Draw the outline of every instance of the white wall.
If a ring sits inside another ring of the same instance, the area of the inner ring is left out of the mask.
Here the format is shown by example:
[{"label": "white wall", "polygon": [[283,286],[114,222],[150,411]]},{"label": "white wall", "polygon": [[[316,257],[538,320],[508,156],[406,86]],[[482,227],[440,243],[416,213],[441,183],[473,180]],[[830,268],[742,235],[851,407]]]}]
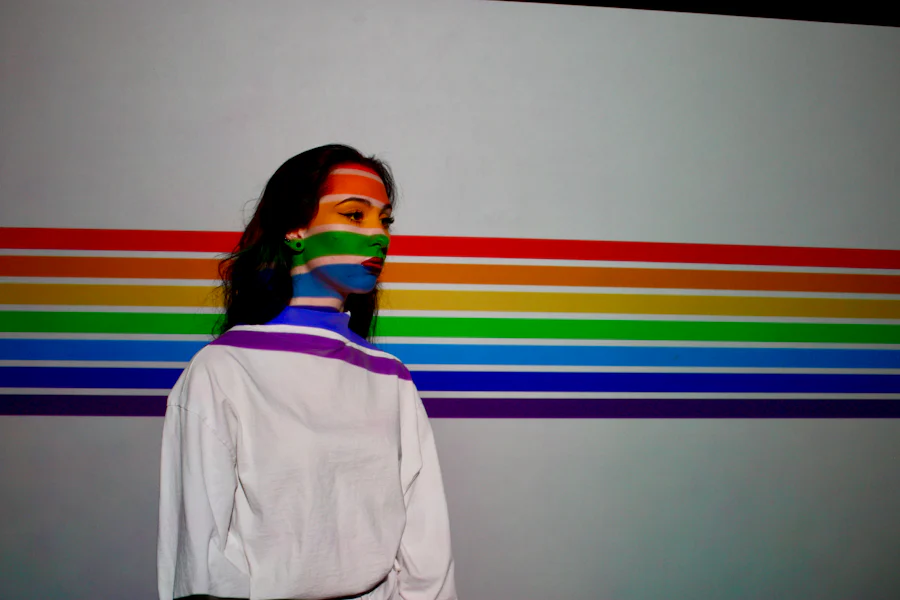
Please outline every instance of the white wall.
[{"label": "white wall", "polygon": [[[238,230],[242,208],[284,158],[331,140],[349,143],[390,160],[402,187],[398,233],[900,248],[900,68],[900,29],[491,2],[133,3],[91,2],[4,2],[0,8],[0,194],[3,226]],[[462,593],[466,599],[545,598],[896,598],[900,592],[900,526],[899,423],[895,421],[445,421],[434,422],[448,490]],[[0,544],[0,597],[151,598],[153,591],[159,421],[152,419],[0,418],[0,513],[6,519]]]},{"label": "white wall", "polygon": [[[452,522],[461,599],[647,599],[896,598],[900,585],[898,570],[900,476],[896,467],[899,424],[891,421],[517,421],[435,420],[434,427],[442,459]],[[158,447],[162,419],[7,417],[0,419],[0,513],[4,518],[0,550],[0,596],[4,598],[152,598],[154,594]]]},{"label": "white wall", "polygon": [[897,29],[592,8],[467,1],[223,4],[212,2],[127,3],[92,0],[88,2],[5,2],[1,22],[4,61],[1,166],[5,225],[238,229],[240,203],[255,197],[282,160],[309,147],[339,139],[385,156],[395,168],[406,200],[397,231],[431,235],[454,233],[574,238],[898,248],[900,119],[900,71],[895,67],[900,39]]}]

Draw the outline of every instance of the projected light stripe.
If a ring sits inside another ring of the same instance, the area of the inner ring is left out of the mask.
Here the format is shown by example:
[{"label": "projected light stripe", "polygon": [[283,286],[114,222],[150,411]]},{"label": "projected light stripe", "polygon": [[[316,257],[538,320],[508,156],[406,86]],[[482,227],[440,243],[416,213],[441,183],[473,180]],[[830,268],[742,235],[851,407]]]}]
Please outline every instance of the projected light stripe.
[{"label": "projected light stripe", "polygon": [[[488,345],[397,344],[388,342],[379,344],[379,348],[410,364],[461,365],[478,364],[482,365],[659,366],[793,368],[835,368],[900,369],[900,350],[700,347],[563,346],[546,345],[532,346],[492,344]],[[189,341],[67,340],[0,339],[0,360],[188,361],[206,343]]]},{"label": "projected light stripe", "polygon": [[[411,366],[412,374],[433,417],[671,417],[887,417],[900,415],[900,251],[627,242],[406,237],[394,237],[384,277],[383,309],[377,333],[379,346]],[[217,274],[216,255],[229,251],[239,235],[232,232],[101,231],[6,228],[0,235],[0,414],[161,415],[165,394],[191,356],[207,342],[218,318],[219,296],[212,283]]]},{"label": "projected light stripe", "polygon": [[[630,398],[607,398],[597,399],[565,398],[546,401],[511,402],[505,399],[487,398],[424,398],[423,402],[431,418],[608,418],[653,418],[657,419],[698,418],[730,419],[769,418],[900,418],[900,403],[881,400],[801,399],[689,399],[669,400]],[[12,415],[160,417],[164,415],[166,396],[145,394],[121,395],[94,395],[78,398],[68,395],[45,394],[40,396],[30,395],[0,395],[4,414]]]},{"label": "projected light stripe", "polygon": [[[804,323],[757,323],[710,321],[673,321],[480,318],[399,317],[381,316],[378,322],[377,336],[401,337],[518,338],[639,340],[845,343],[870,344],[900,344],[900,325]],[[0,311],[0,331],[9,332],[134,333],[207,334],[212,331],[219,316],[215,314],[199,314],[25,311]]]},{"label": "projected light stripe", "polygon": [[[900,275],[761,272],[710,270],[589,267],[462,264],[443,264],[439,270],[432,264],[395,262],[387,264],[380,280],[384,283],[419,283],[510,285],[534,285],[536,281],[548,286],[769,291],[826,292],[868,294],[900,294]],[[95,278],[126,278],[215,280],[218,276],[218,261],[210,259],[14,256],[0,256],[0,277]]]},{"label": "projected light stripe", "polygon": [[[388,289],[383,292],[382,306],[398,310],[467,310],[474,311],[497,310],[511,312],[561,312],[584,313],[719,315],[769,316],[798,316],[831,318],[900,319],[900,300],[823,298],[787,298],[661,294],[608,294],[431,290],[406,290]],[[4,304],[61,304],[198,307],[221,305],[218,292],[212,287],[141,285],[105,285],[0,283],[0,301]]]},{"label": "projected light stripe", "polygon": [[[900,269],[900,250],[795,247],[645,242],[471,238],[457,237],[394,236],[391,243],[391,254],[402,256],[469,257],[552,259],[593,261],[604,260],[635,262],[687,263],[826,267],[868,269]],[[234,232],[20,228],[2,228],[2,249],[60,249],[83,250],[203,252],[221,253],[231,251],[241,234]]]},{"label": "projected light stripe", "polygon": [[[802,374],[654,373],[557,373],[413,371],[413,380],[422,394],[433,391],[450,392],[624,392],[781,393],[900,394],[900,375]],[[182,369],[149,368],[1,367],[0,380],[8,388],[130,388],[163,389],[172,388]]]}]

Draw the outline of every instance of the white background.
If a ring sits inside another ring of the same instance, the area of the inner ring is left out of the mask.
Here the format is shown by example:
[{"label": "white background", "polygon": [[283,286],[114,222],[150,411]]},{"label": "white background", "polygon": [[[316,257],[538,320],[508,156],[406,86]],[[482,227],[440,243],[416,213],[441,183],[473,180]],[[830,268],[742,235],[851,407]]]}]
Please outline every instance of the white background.
[{"label": "white background", "polygon": [[255,197],[276,167],[291,155],[320,144],[341,141],[386,158],[394,166],[406,202],[398,216],[398,233],[468,235],[900,248],[900,70],[898,29],[610,9],[466,1],[422,2],[117,3],[93,0],[86,2],[6,2],[0,14],[4,62],[0,167],[4,225],[220,230],[241,228],[241,204]]},{"label": "white background", "polygon": [[[4,2],[0,8],[0,222],[3,226],[239,230],[246,207],[281,161],[307,148],[338,140],[389,160],[402,188],[397,233],[888,248],[900,249],[900,29],[591,8],[484,2],[90,2]],[[545,599],[892,598],[900,597],[900,474],[900,424],[895,421],[513,421],[439,420],[434,425],[445,472],[463,600]],[[154,593],[159,419],[0,417],[0,516],[0,598],[152,598]]]}]

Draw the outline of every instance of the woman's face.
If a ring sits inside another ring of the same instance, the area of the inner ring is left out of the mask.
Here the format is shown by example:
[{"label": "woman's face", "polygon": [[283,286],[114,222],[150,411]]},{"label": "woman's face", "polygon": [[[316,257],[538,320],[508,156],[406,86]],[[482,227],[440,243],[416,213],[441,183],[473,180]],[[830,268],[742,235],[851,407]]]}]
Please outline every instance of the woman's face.
[{"label": "woman's face", "polygon": [[292,274],[296,297],[315,290],[333,297],[338,293],[342,300],[350,293],[367,293],[374,288],[383,267],[389,244],[389,227],[393,220],[391,216],[392,208],[382,180],[373,170],[360,165],[351,164],[338,166],[330,172],[323,187],[316,214],[307,228],[287,233],[287,239],[302,239],[302,251],[294,255]]}]

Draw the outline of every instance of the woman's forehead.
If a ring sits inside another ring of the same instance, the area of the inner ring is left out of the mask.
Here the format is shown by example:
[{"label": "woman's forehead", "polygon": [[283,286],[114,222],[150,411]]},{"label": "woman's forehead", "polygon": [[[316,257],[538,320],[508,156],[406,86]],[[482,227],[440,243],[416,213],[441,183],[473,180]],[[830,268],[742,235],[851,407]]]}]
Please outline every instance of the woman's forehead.
[{"label": "woman's forehead", "polygon": [[336,174],[336,172],[340,173],[355,172],[360,175],[366,174],[370,176],[373,176],[381,181],[381,177],[375,169],[369,166],[358,163],[349,162],[339,164],[332,168],[328,175]]},{"label": "woman's forehead", "polygon": [[321,192],[320,202],[340,202],[352,198],[357,198],[365,200],[374,205],[381,207],[387,206],[391,203],[386,191],[383,180],[371,169],[362,165],[344,164],[333,168],[326,179]]}]

